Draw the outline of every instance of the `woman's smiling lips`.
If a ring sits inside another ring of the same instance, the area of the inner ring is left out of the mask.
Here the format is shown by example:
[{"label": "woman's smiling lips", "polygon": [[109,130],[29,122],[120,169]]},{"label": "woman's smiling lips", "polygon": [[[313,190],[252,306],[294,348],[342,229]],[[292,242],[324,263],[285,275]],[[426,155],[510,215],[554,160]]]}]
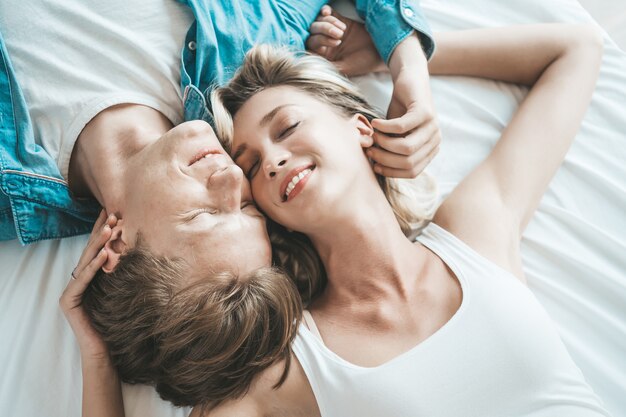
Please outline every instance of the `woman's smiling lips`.
[{"label": "woman's smiling lips", "polygon": [[304,166],[301,166],[292,170],[286,175],[281,184],[280,191],[280,197],[281,201],[286,202],[291,201],[296,195],[300,193],[308,180],[312,172],[315,168],[315,165],[308,165]]}]

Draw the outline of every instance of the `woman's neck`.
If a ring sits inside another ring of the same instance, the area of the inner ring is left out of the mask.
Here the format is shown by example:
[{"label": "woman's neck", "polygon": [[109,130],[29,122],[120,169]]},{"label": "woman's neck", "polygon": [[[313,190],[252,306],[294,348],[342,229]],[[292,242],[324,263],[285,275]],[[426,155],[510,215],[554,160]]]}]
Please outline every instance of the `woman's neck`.
[{"label": "woman's neck", "polygon": [[403,233],[388,202],[382,192],[369,195],[364,204],[354,204],[358,209],[345,216],[339,216],[314,233],[310,237],[324,264],[328,278],[328,284],[323,297],[329,302],[340,303],[361,302],[389,297],[406,299],[414,286],[423,261],[423,254]]}]

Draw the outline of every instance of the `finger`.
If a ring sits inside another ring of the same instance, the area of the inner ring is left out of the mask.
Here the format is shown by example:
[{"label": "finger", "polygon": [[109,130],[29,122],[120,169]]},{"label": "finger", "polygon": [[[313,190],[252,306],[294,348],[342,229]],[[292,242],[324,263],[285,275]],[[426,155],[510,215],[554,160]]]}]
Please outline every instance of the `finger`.
[{"label": "finger", "polygon": [[100,212],[98,217],[93,227],[91,232],[92,234],[96,231],[104,226],[108,219],[106,212],[103,208]]},{"label": "finger", "polygon": [[423,115],[416,111],[409,111],[399,118],[384,120],[386,119],[374,119],[372,122],[372,126],[379,131],[391,134],[405,134],[423,124],[432,121],[432,117],[428,115]]},{"label": "finger", "polygon": [[116,215],[114,214],[110,214],[107,218],[106,223],[112,228],[116,225],[118,220]]},{"label": "finger", "polygon": [[111,236],[112,230],[109,224],[105,224],[100,230],[99,232],[94,232],[94,234],[83,251],[76,267],[73,272],[74,276],[77,277],[82,271],[92,260],[104,246],[107,241]]},{"label": "finger", "polygon": [[107,259],[107,251],[101,250],[85,267],[76,277],[76,279],[70,279],[59,300],[60,304],[65,312],[80,305],[82,296],[87,287],[99,269],[103,266]]},{"label": "finger", "polygon": [[309,29],[311,36],[316,35],[323,35],[332,39],[341,40],[344,34],[344,30],[336,26],[332,23],[323,21],[312,23]]},{"label": "finger", "polygon": [[394,153],[407,156],[415,153],[434,136],[438,136],[438,127],[433,122],[419,127],[405,136],[390,136],[378,131],[374,132],[374,141],[379,147]]},{"label": "finger", "polygon": [[430,154],[434,147],[438,147],[439,141],[434,137],[432,137],[413,153],[408,155],[399,154],[377,147],[372,147],[367,150],[367,154],[375,163],[392,168],[407,170],[411,170]]},{"label": "finger", "polygon": [[386,177],[395,178],[414,178],[418,176],[430,163],[439,152],[439,147],[437,146],[431,150],[429,154],[424,158],[415,166],[410,169],[400,169],[386,166],[375,163],[373,168],[375,172]]},{"label": "finger", "polygon": [[84,291],[95,276],[99,269],[103,266],[106,261],[108,256],[106,250],[102,249],[95,254],[95,255],[91,260],[79,273],[75,274],[76,279],[71,279],[68,283],[67,288],[71,288],[71,291],[76,295],[78,291],[82,289]]},{"label": "finger", "polygon": [[319,15],[320,16],[327,16],[332,14],[332,10],[331,6],[327,5],[324,5],[321,9]]},{"label": "finger", "polygon": [[369,149],[368,148],[367,153],[368,157],[374,161],[378,165],[386,166],[386,167],[403,170],[409,170],[415,165],[411,156],[403,155],[387,151],[381,148],[373,147]]},{"label": "finger", "polygon": [[325,35],[311,35],[307,41],[307,48],[317,53],[318,50],[323,47],[335,47],[341,44],[341,40],[330,38]]},{"label": "finger", "polygon": [[337,28],[343,31],[345,31],[348,27],[348,25],[342,20],[338,14],[334,14],[332,15],[324,16],[320,16],[319,15],[315,22],[325,22],[329,23],[333,25]]},{"label": "finger", "polygon": [[80,273],[76,278],[75,282],[76,281],[83,284],[85,289],[93,279],[102,266],[104,265],[108,257],[107,252],[103,249],[101,249]]}]

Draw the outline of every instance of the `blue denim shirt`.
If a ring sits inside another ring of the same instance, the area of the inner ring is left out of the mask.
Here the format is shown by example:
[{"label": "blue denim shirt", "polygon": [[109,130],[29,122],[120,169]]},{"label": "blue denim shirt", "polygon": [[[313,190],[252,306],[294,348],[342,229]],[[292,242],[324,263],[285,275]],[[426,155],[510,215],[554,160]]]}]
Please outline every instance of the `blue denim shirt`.
[{"label": "blue denim shirt", "polygon": [[[95,200],[73,198],[54,160],[36,143],[28,110],[13,69],[2,36],[0,27],[0,240],[19,239],[21,243],[26,244],[45,239],[60,238],[89,232],[100,208]],[[308,29],[327,0],[268,0],[246,1],[180,0],[192,9],[196,19],[188,32],[181,56],[181,82],[186,120],[199,119],[212,123],[207,96],[211,88],[226,83],[242,62],[245,52],[256,43],[274,43],[302,50],[308,34]],[[387,62],[396,45],[415,29],[419,34],[427,58],[433,54],[434,43],[429,29],[416,0],[356,0],[357,12],[363,18],[381,56]]]}]

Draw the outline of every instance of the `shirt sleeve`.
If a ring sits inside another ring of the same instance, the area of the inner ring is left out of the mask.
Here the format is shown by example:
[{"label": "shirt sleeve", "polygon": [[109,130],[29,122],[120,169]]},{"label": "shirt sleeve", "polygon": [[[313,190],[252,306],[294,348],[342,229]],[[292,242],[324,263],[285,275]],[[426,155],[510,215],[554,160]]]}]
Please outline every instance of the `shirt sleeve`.
[{"label": "shirt sleeve", "polygon": [[306,40],[309,36],[309,30],[310,26],[315,20],[321,8],[330,1],[327,0],[278,0],[275,7],[278,7],[285,22],[292,38],[292,43],[304,50]]},{"label": "shirt sleeve", "polygon": [[417,0],[356,0],[356,8],[359,15],[365,22],[366,27],[378,51],[386,64],[388,62],[396,46],[415,30],[419,37],[426,58],[430,59],[435,50],[435,44],[431,30],[425,18]]}]

